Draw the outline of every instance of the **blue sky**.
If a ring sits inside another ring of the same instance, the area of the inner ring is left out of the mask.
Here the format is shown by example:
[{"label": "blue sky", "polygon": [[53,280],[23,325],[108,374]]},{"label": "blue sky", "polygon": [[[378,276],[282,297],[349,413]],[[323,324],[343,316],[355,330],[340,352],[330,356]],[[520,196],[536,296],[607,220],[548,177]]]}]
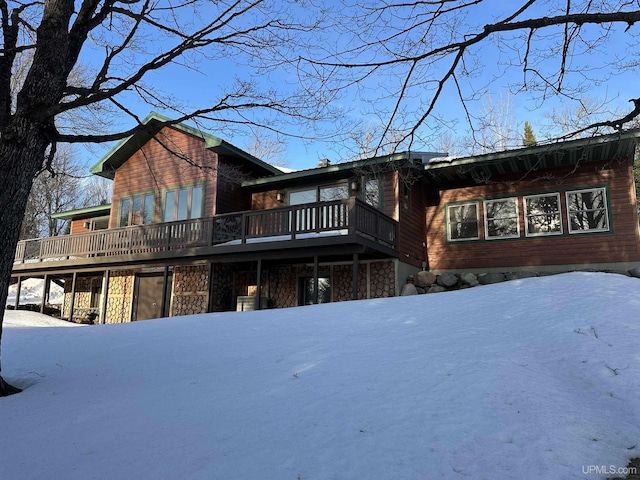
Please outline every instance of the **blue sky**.
[{"label": "blue sky", "polygon": [[[200,72],[178,65],[165,68],[149,77],[150,83],[167,94],[172,94],[196,109],[210,105],[235,77],[252,80],[263,89],[295,87],[296,77],[294,71],[275,71],[268,75],[258,74],[247,66],[238,65],[235,61],[242,58],[218,58],[210,60],[202,58],[198,66]],[[523,72],[517,65],[519,57],[516,51],[509,51],[511,40],[504,40],[502,53],[498,51],[492,38],[477,48],[475,59],[482,68],[482,75],[459,78],[463,87],[470,91],[489,88],[495,101],[507,94],[507,88],[523,84]],[[380,125],[385,119],[377,119],[371,112],[375,110],[381,111],[390,107],[390,100],[366,101],[387,86],[399,81],[390,72],[368,78],[361,86],[367,88],[365,98],[358,97],[356,89],[345,90],[337,105],[344,113],[344,121],[354,124],[363,122],[375,127]],[[336,137],[325,140],[303,140],[295,138],[285,139],[287,147],[282,159],[289,167],[297,169],[310,168],[316,165],[319,159],[327,157],[337,162],[353,156],[353,149],[349,149],[347,143]],[[436,115],[422,126],[423,139],[412,144],[412,150],[435,150],[441,117],[453,126],[449,131],[453,136],[463,136],[467,130],[464,111],[452,85],[447,85],[437,106]],[[610,77],[597,84],[592,83],[584,94],[596,99],[609,98],[615,110],[631,110],[628,98],[640,96],[636,90],[636,72],[630,71],[619,72],[609,69]],[[543,116],[554,108],[562,107],[562,101],[548,99],[543,102],[532,93],[526,91],[511,96],[511,116],[518,131],[526,119],[532,124],[536,133],[540,136],[543,123],[549,123]],[[589,73],[590,68],[597,68],[616,57],[634,53],[627,43],[640,27],[632,27],[629,35],[617,34],[608,49],[596,49],[572,59],[572,66],[580,71],[567,77],[567,85],[575,84],[583,73]],[[477,10],[460,25],[462,30],[467,24],[484,25],[513,7],[501,1],[484,1],[481,10]],[[250,137],[249,132],[235,131],[231,132],[213,127],[209,131],[242,148],[247,148]],[[329,47],[345,41],[344,35],[337,28],[318,37],[318,45]],[[409,114],[420,115],[429,98],[416,90],[412,101],[405,104]],[[149,112],[149,107],[128,96],[126,106],[143,117]],[[108,147],[98,147],[94,151],[85,153],[87,164],[93,164]],[[288,128],[293,135],[306,136],[310,129],[307,123]],[[482,99],[468,104],[471,115],[482,116]],[[508,60],[517,66],[506,69],[503,63]],[[544,49],[546,39],[537,43]],[[326,131],[331,132],[331,125],[325,124]],[[437,79],[437,71],[428,72]],[[324,4],[331,7],[333,1]],[[551,12],[543,9],[544,15]],[[603,70],[591,72],[601,74]]]}]

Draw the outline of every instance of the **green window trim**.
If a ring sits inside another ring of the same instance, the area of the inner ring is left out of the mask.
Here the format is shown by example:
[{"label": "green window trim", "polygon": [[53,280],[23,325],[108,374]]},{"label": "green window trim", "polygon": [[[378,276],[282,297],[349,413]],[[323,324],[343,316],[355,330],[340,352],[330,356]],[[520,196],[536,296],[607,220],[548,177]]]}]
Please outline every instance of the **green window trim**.
[{"label": "green window trim", "polygon": [[[588,189],[572,190],[565,192],[565,197],[567,212],[567,219],[569,234],[581,234],[601,232],[610,232],[610,216],[608,196],[608,190],[603,187],[595,187]],[[592,205],[595,201],[600,203],[596,206]],[[591,194],[588,198],[585,194]]]},{"label": "green window trim", "polygon": [[[156,201],[156,193],[153,189],[120,196],[118,200],[117,223],[117,227],[123,227],[135,225],[141,225],[155,223]],[[135,202],[139,201],[139,206],[137,210],[133,208]]]},{"label": "green window trim", "polygon": [[467,202],[459,202],[447,204],[445,208],[445,217],[446,237],[449,242],[474,241],[480,239],[479,202],[475,201],[469,201]]},{"label": "green window trim", "polygon": [[[614,230],[611,206],[609,185],[586,185],[579,188],[575,187],[550,191],[543,191],[500,197],[475,198],[444,203],[444,213],[445,223],[444,228],[445,244],[454,244],[473,243],[489,241],[505,241],[567,237],[576,235],[605,234],[613,234]],[[484,206],[486,202],[499,201],[508,199],[515,199],[518,209],[523,208],[523,213],[518,212],[518,222],[521,223],[521,216],[525,220],[524,225],[519,226],[519,236],[505,236],[489,238],[487,234],[487,212]],[[566,218],[566,226],[564,217],[570,217],[572,210],[569,204],[569,196],[573,194],[586,193],[596,191],[602,192],[601,198],[605,205],[598,207],[598,211],[604,216],[601,225],[606,225],[606,227],[586,229],[573,229],[569,232],[570,218]],[[450,228],[450,207],[480,203],[483,202],[483,215],[479,231],[483,231],[483,236],[452,239]],[[547,233],[528,233],[527,214],[527,207],[526,198],[557,197],[557,214],[553,212],[536,214],[531,215],[554,215],[559,216],[559,227]],[[566,209],[563,213],[562,203]]]},{"label": "green window trim", "polygon": [[[205,211],[206,189],[205,191],[206,182],[196,182],[194,183],[177,185],[163,188],[161,192],[162,198],[162,209],[161,214],[162,222],[167,222],[201,218],[205,215]],[[173,204],[171,210],[168,209],[169,204]]]}]

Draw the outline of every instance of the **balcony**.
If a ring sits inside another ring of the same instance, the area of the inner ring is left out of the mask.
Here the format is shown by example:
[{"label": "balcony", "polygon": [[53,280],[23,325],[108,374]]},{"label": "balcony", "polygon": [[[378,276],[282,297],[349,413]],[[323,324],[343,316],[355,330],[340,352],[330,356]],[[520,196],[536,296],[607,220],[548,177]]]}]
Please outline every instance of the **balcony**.
[{"label": "balcony", "polygon": [[331,239],[330,243],[337,244],[359,241],[377,246],[386,251],[397,250],[397,222],[365,203],[355,198],[350,199],[299,205],[263,210],[239,212],[198,219],[104,230],[81,234],[26,240],[18,242],[14,263],[14,269],[36,263],[41,267],[54,266],[48,262],[78,263],[90,259],[92,264],[109,263],[109,258],[126,256],[129,261],[135,261],[137,257],[164,259],[181,255],[214,255],[219,252],[240,252],[257,251],[267,242],[288,242],[280,247],[286,250],[294,241],[313,239]]}]

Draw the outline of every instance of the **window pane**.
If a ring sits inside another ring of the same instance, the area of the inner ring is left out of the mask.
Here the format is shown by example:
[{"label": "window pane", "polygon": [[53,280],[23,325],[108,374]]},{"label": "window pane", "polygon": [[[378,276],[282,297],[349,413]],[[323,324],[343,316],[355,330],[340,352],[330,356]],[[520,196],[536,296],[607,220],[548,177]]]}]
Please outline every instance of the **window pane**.
[{"label": "window pane", "polygon": [[334,186],[320,187],[320,201],[329,201],[347,199],[349,198],[349,190],[347,185],[336,185]]},{"label": "window pane", "polygon": [[289,193],[289,205],[296,205],[308,203],[315,203],[317,200],[317,193],[315,188],[312,189],[297,191]]},{"label": "window pane", "polygon": [[605,196],[605,190],[603,188],[576,192],[567,192],[567,201],[569,213],[569,229],[570,233],[578,233],[592,231],[604,231],[609,230],[608,219],[608,215]]},{"label": "window pane", "polygon": [[131,225],[138,225],[142,224],[142,197],[139,196],[132,199],[132,216]]},{"label": "window pane", "polygon": [[163,217],[163,221],[168,222],[175,220],[175,199],[176,191],[167,191],[165,198],[165,209]]},{"label": "window pane", "polygon": [[478,225],[478,219],[477,204],[466,204],[464,205],[448,206],[449,220],[449,236],[450,240],[469,239],[475,239],[479,238]]},{"label": "window pane", "polygon": [[485,209],[485,213],[487,224],[487,238],[494,238],[515,237],[519,236],[519,228],[517,202],[515,198],[510,199],[504,199],[484,202]]},{"label": "window pane", "polygon": [[149,224],[153,223],[154,219],[154,195],[146,195],[144,198],[144,204],[143,219],[142,224]]},{"label": "window pane", "polygon": [[192,192],[191,209],[191,213],[190,218],[202,218],[202,211],[203,191],[202,187],[193,187]]},{"label": "window pane", "polygon": [[129,220],[130,204],[130,199],[122,199],[121,202],[120,211],[119,226],[123,227],[128,225]]},{"label": "window pane", "polygon": [[553,194],[551,195],[542,195],[525,198],[525,205],[527,221],[527,235],[534,236],[561,233],[562,229],[559,205],[559,194]]},{"label": "window pane", "polygon": [[364,201],[368,204],[376,208],[381,208],[381,199],[380,184],[379,179],[369,179],[365,181],[364,196]]},{"label": "window pane", "polygon": [[176,220],[184,220],[188,218],[188,193],[189,193],[188,189],[180,189],[178,192],[178,198],[177,215]]}]

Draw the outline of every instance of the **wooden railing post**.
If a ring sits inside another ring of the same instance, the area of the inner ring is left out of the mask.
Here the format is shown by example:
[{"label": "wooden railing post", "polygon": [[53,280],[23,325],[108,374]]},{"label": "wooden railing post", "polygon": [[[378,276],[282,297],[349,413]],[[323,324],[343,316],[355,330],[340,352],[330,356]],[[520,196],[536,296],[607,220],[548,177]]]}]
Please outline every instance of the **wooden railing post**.
[{"label": "wooden railing post", "polygon": [[352,236],[355,235],[356,231],[357,215],[356,210],[358,205],[355,197],[350,197],[348,200],[348,234]]}]

